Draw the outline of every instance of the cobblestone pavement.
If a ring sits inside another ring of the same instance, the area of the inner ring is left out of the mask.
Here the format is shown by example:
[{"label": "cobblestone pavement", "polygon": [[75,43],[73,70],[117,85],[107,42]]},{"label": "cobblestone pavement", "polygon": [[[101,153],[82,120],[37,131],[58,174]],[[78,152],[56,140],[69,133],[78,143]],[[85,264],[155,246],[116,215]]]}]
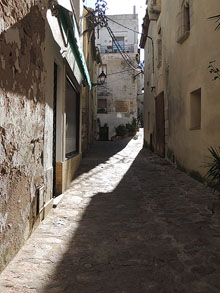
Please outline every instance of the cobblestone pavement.
[{"label": "cobblestone pavement", "polygon": [[2,274],[0,280],[0,292],[92,292],[133,292],[188,292],[220,292],[220,244],[219,213],[213,211],[214,195],[205,187],[187,175],[175,169],[164,160],[142,148],[142,137],[139,133],[135,139],[115,142],[98,142],[84,159],[76,177],[59,206],[50,213],[43,223],[38,227],[18,254]]}]

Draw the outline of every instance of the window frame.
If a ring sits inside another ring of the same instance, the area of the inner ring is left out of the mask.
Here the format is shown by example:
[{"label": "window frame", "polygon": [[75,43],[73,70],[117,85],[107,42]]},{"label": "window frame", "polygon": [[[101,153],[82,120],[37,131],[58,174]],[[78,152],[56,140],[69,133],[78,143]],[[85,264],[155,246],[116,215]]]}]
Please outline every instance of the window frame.
[{"label": "window frame", "polygon": [[189,0],[184,0],[181,6],[181,8],[180,12],[177,16],[178,27],[177,30],[177,43],[181,44],[189,37],[191,28],[191,24],[190,9],[191,11]]},{"label": "window frame", "polygon": [[[100,114],[107,114],[107,102],[107,98],[98,98],[97,105],[97,113]],[[105,104],[106,107],[99,107],[99,101],[102,101],[100,100],[105,101],[106,105]]]}]

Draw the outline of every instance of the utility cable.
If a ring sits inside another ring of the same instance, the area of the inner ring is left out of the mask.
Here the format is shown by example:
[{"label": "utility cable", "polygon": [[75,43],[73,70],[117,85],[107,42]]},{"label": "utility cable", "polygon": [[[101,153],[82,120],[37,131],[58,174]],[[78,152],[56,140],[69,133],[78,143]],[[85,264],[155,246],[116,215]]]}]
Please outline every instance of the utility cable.
[{"label": "utility cable", "polygon": [[115,72],[108,74],[108,76],[111,75],[123,73],[129,71],[134,70],[132,69],[126,69],[128,70],[118,71],[120,72]]},{"label": "utility cable", "polygon": [[[123,58],[126,62],[127,63],[129,63],[128,65],[131,63],[128,61],[130,61],[127,55],[128,54],[124,54],[122,47],[121,47],[112,31],[110,27],[108,26],[106,27],[108,31],[110,36],[112,39],[114,44],[118,50],[119,53],[121,54]],[[134,66],[131,64],[133,68],[134,70]]]},{"label": "utility cable", "polygon": [[[138,31],[132,29],[114,20],[110,18],[106,15],[105,16],[106,18],[111,21],[127,29],[143,36],[151,40],[153,52],[153,73],[154,71],[154,45],[153,38],[145,34]],[[215,17],[220,17],[220,15],[219,15]],[[220,25],[219,23],[219,27],[220,29]]]},{"label": "utility cable", "polygon": [[[119,52],[122,56],[123,58],[130,67],[132,67],[132,69],[137,70],[137,69],[133,63],[132,59],[130,57],[127,53],[123,52],[124,51],[121,47],[116,38],[114,34],[108,24],[107,17],[104,12],[105,11],[99,11],[99,9],[97,9],[98,13],[98,17],[99,21],[96,22],[96,25],[101,25],[101,27],[106,27],[113,41],[113,42],[117,48]],[[91,11],[92,10],[87,9],[88,13],[92,14],[95,19],[96,17],[95,12]],[[98,0],[97,2],[99,6],[101,4],[98,2],[103,2],[102,0]],[[100,21],[100,16],[101,18],[101,23]],[[105,0],[104,2],[106,3]]]},{"label": "utility cable", "polygon": [[125,53],[123,49],[118,42],[114,34],[109,26],[107,26],[107,29],[115,45],[119,52],[122,56],[125,61],[131,68],[135,70],[139,70],[140,68],[140,66],[136,67],[133,62],[133,61],[127,53]]},{"label": "utility cable", "polygon": [[138,70],[138,68],[134,66],[134,65],[132,61],[129,56],[125,53],[124,53],[122,48],[118,42],[110,27],[108,26],[106,27],[113,41],[113,42],[117,48],[119,52],[125,61],[132,69],[137,70]]},{"label": "utility cable", "polygon": [[107,84],[108,85],[115,82],[118,82],[120,80],[129,81],[132,79],[130,77],[126,78],[122,77],[120,78],[108,81],[106,81],[108,82],[103,85]]},{"label": "utility cable", "polygon": [[[140,71],[140,66],[139,64],[137,68],[135,64],[134,66],[133,60],[130,57],[123,49],[119,43],[110,27],[109,28],[108,22],[108,18],[105,14],[106,10],[106,5],[107,5],[106,1],[102,0],[97,0],[96,5],[96,12],[94,12],[90,10],[90,12],[96,20],[96,26],[99,25],[102,27],[106,27],[107,30],[114,44],[123,58],[129,67],[130,66],[133,70],[138,71]],[[89,13],[88,9],[87,10]],[[97,13],[97,17],[96,15]]]},{"label": "utility cable", "polygon": [[106,18],[111,21],[129,30],[141,35],[145,35],[144,34],[140,32],[130,28],[114,20],[110,18],[106,15]]}]

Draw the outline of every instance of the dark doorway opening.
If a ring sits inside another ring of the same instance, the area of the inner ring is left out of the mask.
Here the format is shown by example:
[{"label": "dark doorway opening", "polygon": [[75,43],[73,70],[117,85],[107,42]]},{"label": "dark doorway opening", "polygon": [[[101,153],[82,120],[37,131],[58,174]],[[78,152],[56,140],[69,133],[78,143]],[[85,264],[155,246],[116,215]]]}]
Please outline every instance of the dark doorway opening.
[{"label": "dark doorway opening", "polygon": [[109,127],[106,125],[105,124],[102,128],[100,125],[99,130],[99,140],[102,141],[108,141],[109,133]]}]

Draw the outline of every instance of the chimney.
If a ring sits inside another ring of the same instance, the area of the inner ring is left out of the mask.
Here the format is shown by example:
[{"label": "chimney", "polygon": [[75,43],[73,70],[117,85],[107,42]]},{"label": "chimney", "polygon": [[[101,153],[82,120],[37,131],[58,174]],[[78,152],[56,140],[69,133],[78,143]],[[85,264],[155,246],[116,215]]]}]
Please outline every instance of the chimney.
[{"label": "chimney", "polygon": [[134,4],[133,9],[133,13],[135,16],[136,12],[136,6]]}]

